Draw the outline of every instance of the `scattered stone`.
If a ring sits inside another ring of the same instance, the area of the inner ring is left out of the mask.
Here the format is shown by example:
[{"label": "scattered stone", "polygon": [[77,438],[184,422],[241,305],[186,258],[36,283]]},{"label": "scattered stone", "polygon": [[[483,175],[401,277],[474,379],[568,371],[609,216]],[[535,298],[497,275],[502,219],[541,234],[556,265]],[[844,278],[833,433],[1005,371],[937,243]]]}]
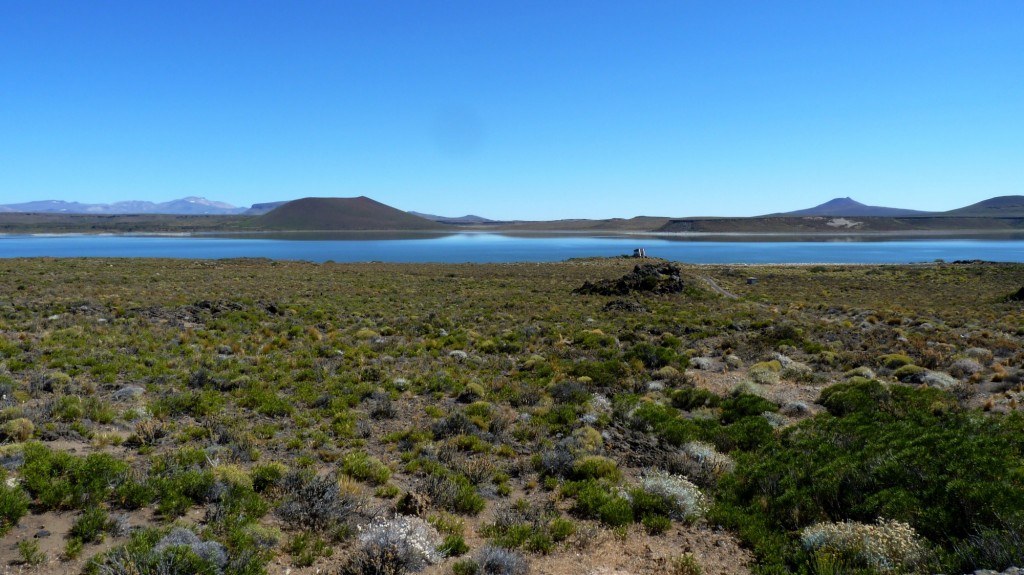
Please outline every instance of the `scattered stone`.
[{"label": "scattered stone", "polygon": [[773,353],[771,357],[781,363],[782,369],[805,374],[811,373],[812,369],[804,363],[794,360],[787,356],[780,353]]},{"label": "scattered stone", "polygon": [[40,529],[40,530],[36,532],[33,536],[33,537],[38,539],[50,537],[51,533],[51,532],[45,529]]},{"label": "scattered stone", "polygon": [[636,265],[633,271],[616,280],[602,280],[595,282],[586,281],[583,286],[573,291],[574,294],[595,295],[625,295],[635,292],[641,292],[661,294],[682,292],[686,287],[682,279],[682,270],[676,265],[669,263],[653,264],[649,263]]},{"label": "scattered stone", "polygon": [[959,381],[955,378],[947,373],[935,371],[928,371],[921,379],[922,383],[928,386],[942,390],[949,390],[960,384]]},{"label": "scattered stone", "polygon": [[455,359],[459,361],[463,361],[467,359],[469,355],[465,351],[459,350],[454,350],[448,353],[449,357]]},{"label": "scattered stone", "polygon": [[126,386],[119,389],[112,394],[112,399],[116,401],[123,401],[133,399],[142,396],[145,392],[144,388],[137,386]]}]

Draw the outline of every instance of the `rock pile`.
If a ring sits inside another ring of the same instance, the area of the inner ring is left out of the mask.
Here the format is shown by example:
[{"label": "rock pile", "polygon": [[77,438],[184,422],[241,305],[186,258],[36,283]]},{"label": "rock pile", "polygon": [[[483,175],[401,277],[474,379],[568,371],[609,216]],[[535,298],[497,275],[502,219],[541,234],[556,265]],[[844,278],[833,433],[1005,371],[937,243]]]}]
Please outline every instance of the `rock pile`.
[{"label": "rock pile", "polygon": [[574,294],[597,295],[625,295],[635,292],[642,292],[659,294],[676,293],[683,291],[685,287],[679,266],[669,263],[646,263],[635,266],[633,271],[615,280],[603,280],[595,282],[586,281],[582,286],[573,291]]}]

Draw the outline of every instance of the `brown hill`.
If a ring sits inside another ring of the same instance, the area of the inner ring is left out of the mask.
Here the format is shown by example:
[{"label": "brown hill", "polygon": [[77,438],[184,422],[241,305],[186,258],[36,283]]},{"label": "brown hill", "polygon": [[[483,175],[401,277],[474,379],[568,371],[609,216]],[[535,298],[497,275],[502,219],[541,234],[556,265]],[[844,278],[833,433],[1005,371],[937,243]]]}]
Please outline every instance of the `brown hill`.
[{"label": "brown hill", "polygon": [[352,198],[304,198],[288,202],[259,217],[253,219],[254,228],[303,231],[370,231],[411,230],[436,231],[450,229],[445,225],[422,218],[363,196]]},{"label": "brown hill", "polygon": [[992,198],[961,208],[945,212],[941,215],[958,216],[989,217],[1020,217],[1024,216],[1024,196],[1020,195],[1013,195],[1009,196],[1001,196]]}]

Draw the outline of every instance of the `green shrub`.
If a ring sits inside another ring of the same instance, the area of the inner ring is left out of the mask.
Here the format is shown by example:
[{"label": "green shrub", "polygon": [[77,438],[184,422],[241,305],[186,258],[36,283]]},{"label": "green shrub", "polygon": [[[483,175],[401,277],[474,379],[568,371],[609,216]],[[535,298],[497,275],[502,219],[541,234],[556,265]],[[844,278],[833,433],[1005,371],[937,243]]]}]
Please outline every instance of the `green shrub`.
[{"label": "green shrub", "polygon": [[630,501],[614,492],[611,488],[605,486],[592,479],[580,482],[567,482],[563,487],[566,493],[576,498],[572,511],[583,518],[596,519],[612,527],[627,525],[633,522],[634,518]]},{"label": "green shrub", "polygon": [[902,382],[918,382],[920,379],[928,370],[922,367],[911,364],[907,364],[900,367],[893,372],[893,377]]},{"label": "green shrub", "polygon": [[649,514],[642,517],[641,523],[649,535],[659,535],[664,533],[670,529],[672,523],[670,518],[661,515]]},{"label": "green shrub", "polygon": [[906,365],[913,364],[913,359],[906,355],[900,354],[888,354],[878,357],[877,360],[878,364],[889,369],[896,369]]},{"label": "green shrub", "polygon": [[647,369],[657,369],[671,364],[678,361],[678,356],[675,350],[665,347],[657,347],[648,343],[640,343],[635,345],[627,352],[623,356],[626,361],[635,360],[639,360]]},{"label": "green shrub", "polygon": [[0,482],[0,536],[4,535],[9,532],[11,528],[17,525],[19,521],[28,511],[28,507],[30,502],[29,498],[21,488],[16,486],[14,487],[9,486],[5,483]]},{"label": "green shrub", "polygon": [[[950,396],[936,390],[895,385],[888,388],[874,381],[834,385],[822,391],[822,402],[831,412],[814,417],[786,430],[781,437],[737,458],[737,471],[720,482],[713,517],[718,523],[736,529],[745,542],[753,547],[760,563],[796,569],[802,563],[800,547],[789,535],[814,523],[854,521],[867,524],[882,516],[908,524],[932,545],[943,548],[941,570],[968,572],[980,567],[963,558],[983,556],[972,536],[981,533],[1007,533],[1007,525],[1021,520],[1024,507],[1024,481],[1005,480],[1009,477],[1022,477],[1019,463],[1024,453],[1024,415],[993,418],[949,408]],[[954,555],[953,548],[965,550]]]},{"label": "green shrub", "polygon": [[463,555],[469,550],[469,546],[465,542],[462,535],[453,535],[455,534],[446,536],[443,542],[438,547],[438,551],[447,557],[455,557]]},{"label": "green shrub", "polygon": [[342,458],[340,469],[342,473],[361,481],[366,481],[375,485],[381,485],[387,482],[391,475],[391,470],[379,460],[364,451],[355,451],[347,454]]},{"label": "green shrub", "polygon": [[621,473],[616,462],[608,457],[596,455],[590,455],[579,459],[574,462],[572,469],[571,478],[577,480],[600,479],[606,479],[614,482],[619,480]]},{"label": "green shrub", "polygon": [[287,467],[281,463],[275,462],[271,462],[266,464],[260,464],[253,467],[251,473],[252,474],[253,488],[256,492],[261,493],[278,484],[285,475],[287,471]]},{"label": "green shrub", "polygon": [[47,554],[40,550],[39,541],[36,539],[26,539],[18,542],[17,547],[22,563],[31,566],[36,566],[45,563],[47,559]]},{"label": "green shrub", "polygon": [[111,522],[107,512],[103,507],[95,506],[86,509],[74,522],[69,533],[70,537],[78,539],[84,543],[97,543],[102,541],[105,533],[111,526]]},{"label": "green shrub", "polygon": [[329,557],[333,554],[333,550],[329,544],[317,535],[306,531],[294,535],[286,547],[287,552],[291,555],[293,565],[297,567],[308,567],[314,564],[316,560],[322,557]]},{"label": "green shrub", "polygon": [[749,417],[758,416],[765,412],[774,412],[778,411],[778,406],[772,402],[766,399],[756,395],[745,393],[740,393],[722,401],[721,406],[722,410],[721,421],[726,424],[731,424],[743,418]]},{"label": "green shrub", "polygon": [[669,561],[668,570],[668,575],[702,575],[703,569],[691,553],[686,553],[676,557]]},{"label": "green shrub", "polygon": [[34,432],[35,427],[31,420],[24,418],[18,418],[5,422],[0,430],[4,437],[12,441],[18,442],[22,442],[31,438]]},{"label": "green shrub", "polygon": [[475,560],[469,559],[463,559],[452,564],[452,575],[477,575],[479,571],[479,567]]},{"label": "green shrub", "polygon": [[719,396],[708,390],[696,388],[682,388],[674,391],[671,396],[672,405],[680,410],[691,411],[700,408],[713,408],[719,406],[721,399]]},{"label": "green shrub", "polygon": [[25,447],[25,462],[21,470],[26,488],[43,510],[81,508],[86,505],[108,500],[117,485],[123,482],[129,465],[108,454],[96,453],[83,457],[77,457],[67,453],[52,451],[39,443],[28,443]]}]

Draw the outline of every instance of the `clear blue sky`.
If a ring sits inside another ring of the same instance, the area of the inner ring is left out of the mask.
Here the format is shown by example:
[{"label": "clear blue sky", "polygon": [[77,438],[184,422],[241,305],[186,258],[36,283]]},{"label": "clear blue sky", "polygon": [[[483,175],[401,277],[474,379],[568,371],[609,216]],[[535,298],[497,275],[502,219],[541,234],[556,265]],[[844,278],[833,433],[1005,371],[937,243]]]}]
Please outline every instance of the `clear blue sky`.
[{"label": "clear blue sky", "polygon": [[1001,195],[1024,194],[1024,1],[698,1],[500,1],[101,1],[0,0],[0,204],[45,199],[105,202],[133,199],[163,201],[193,195],[240,205],[310,196],[368,196],[399,208],[455,216],[470,213],[501,219],[536,219],[759,214],[805,208],[845,195],[870,205],[945,210]]}]

